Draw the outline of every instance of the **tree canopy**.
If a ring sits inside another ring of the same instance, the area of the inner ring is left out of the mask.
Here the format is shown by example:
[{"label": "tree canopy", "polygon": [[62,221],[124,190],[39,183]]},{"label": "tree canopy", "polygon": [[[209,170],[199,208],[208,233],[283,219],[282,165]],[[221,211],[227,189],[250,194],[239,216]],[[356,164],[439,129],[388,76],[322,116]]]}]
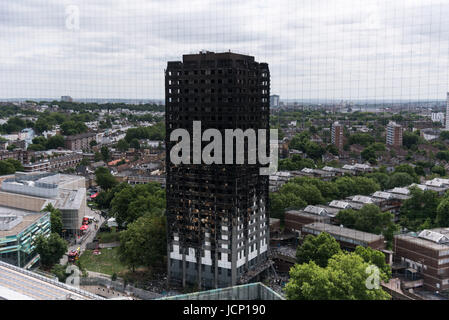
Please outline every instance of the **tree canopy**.
[{"label": "tree canopy", "polygon": [[310,235],[306,236],[302,245],[298,246],[296,254],[297,261],[299,264],[306,263],[313,261],[320,267],[326,267],[330,258],[334,255],[341,252],[340,246],[336,240],[332,236],[325,232],[323,232],[316,236]]},{"label": "tree canopy", "polygon": [[53,233],[57,233],[58,235],[62,235],[63,222],[62,221],[62,214],[60,210],[55,208],[50,202],[43,210],[43,211],[50,212],[50,218],[51,232]]},{"label": "tree canopy", "polygon": [[13,159],[7,159],[5,160],[0,160],[0,175],[14,174],[17,171],[23,171],[24,169],[20,161]]},{"label": "tree canopy", "polygon": [[67,245],[66,241],[61,238],[57,233],[51,233],[51,235],[47,238],[41,235],[37,237],[36,242],[36,250],[40,257],[40,261],[42,265],[46,268],[51,268],[54,264],[58,263],[62,256],[66,253],[67,249]]},{"label": "tree canopy", "polygon": [[404,201],[400,211],[400,224],[404,227],[410,230],[417,231],[434,226],[436,226],[436,222],[437,208],[440,202],[440,198],[436,192],[431,190],[424,190],[424,191],[417,187],[412,187],[410,190],[410,198]]},{"label": "tree canopy", "polygon": [[97,184],[104,190],[108,190],[118,184],[117,180],[116,179],[110,172],[107,168],[103,167],[98,167],[95,172],[96,180]]},{"label": "tree canopy", "polygon": [[48,139],[42,136],[35,137],[32,141],[33,143],[28,146],[28,149],[31,150],[36,151],[40,151],[52,149],[56,149],[60,147],[65,147],[64,138],[62,135],[57,134],[57,135],[49,137]]},{"label": "tree canopy", "polygon": [[166,220],[164,216],[160,215],[145,214],[127,226],[127,230],[121,231],[120,236],[119,259],[133,270],[138,266],[155,267],[164,265],[164,258],[166,255],[167,250],[166,245]]},{"label": "tree canopy", "polygon": [[379,207],[373,204],[367,204],[357,211],[352,209],[346,209],[339,211],[336,217],[338,221],[346,227],[349,228],[371,233],[378,234],[382,234],[387,242],[389,247],[391,247],[394,233],[398,229],[397,225],[393,221],[394,217],[392,213],[388,212],[382,212]]},{"label": "tree canopy", "polygon": [[111,212],[116,219],[117,223],[128,225],[147,213],[154,215],[162,215],[164,211],[166,203],[165,202],[165,192],[158,183],[152,182],[152,183],[137,185],[134,186],[128,185],[123,186],[114,196],[111,202]]},{"label": "tree canopy", "polygon": [[[364,260],[361,256],[355,253],[348,253],[340,252],[330,258],[326,267],[321,267],[313,261],[302,264],[297,264],[290,269],[290,279],[285,288],[287,299],[292,300],[386,300],[392,298],[378,285],[376,286],[375,281],[381,279],[375,279],[369,271],[372,270],[371,265]],[[375,284],[371,288],[366,284]]]}]

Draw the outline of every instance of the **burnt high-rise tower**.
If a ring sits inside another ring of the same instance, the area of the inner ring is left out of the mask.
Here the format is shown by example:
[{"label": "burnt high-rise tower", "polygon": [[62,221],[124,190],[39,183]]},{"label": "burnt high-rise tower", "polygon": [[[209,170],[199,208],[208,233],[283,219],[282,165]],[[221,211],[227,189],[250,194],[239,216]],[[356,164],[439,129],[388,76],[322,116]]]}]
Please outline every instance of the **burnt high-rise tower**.
[{"label": "burnt high-rise tower", "polygon": [[[170,133],[177,128],[186,129],[193,140],[193,121],[201,121],[201,132],[212,128],[220,131],[224,140],[224,129],[264,129],[269,130],[269,112],[270,78],[268,64],[255,62],[254,57],[227,52],[223,53],[201,52],[197,54],[184,55],[182,62],[168,62],[165,74],[166,102],[166,138],[167,154],[166,163],[167,179],[166,183],[168,236],[168,273],[169,281],[197,285],[202,288],[223,287],[243,283],[267,267],[269,235],[268,198],[268,176],[259,174],[260,164],[248,164],[246,153],[244,164],[199,164],[174,164],[170,157],[170,151],[176,141],[170,142]],[[268,154],[269,142],[264,145]],[[202,148],[210,142],[202,142]],[[191,159],[195,150],[191,147]],[[245,146],[249,143],[245,139]]]}]

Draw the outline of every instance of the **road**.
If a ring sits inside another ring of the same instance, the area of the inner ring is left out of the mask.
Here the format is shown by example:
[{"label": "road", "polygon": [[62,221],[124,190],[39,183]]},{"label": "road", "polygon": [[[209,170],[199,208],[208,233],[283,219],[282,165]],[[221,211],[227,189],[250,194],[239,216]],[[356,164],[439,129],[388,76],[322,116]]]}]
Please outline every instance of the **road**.
[{"label": "road", "polygon": [[[88,243],[92,242],[96,235],[101,225],[105,220],[104,217],[99,214],[99,211],[95,211],[91,209],[88,207],[86,211],[86,216],[93,216],[96,218],[97,222],[93,222],[89,225],[89,229],[87,237],[81,242],[83,243],[77,243],[73,245],[68,247],[68,251],[66,252],[70,252],[72,250],[76,250],[79,246],[81,251],[81,255],[85,250],[87,243]],[[61,265],[65,265],[68,261],[68,257],[66,253],[61,259],[60,262]],[[99,225],[97,230],[95,230],[95,224]]]}]

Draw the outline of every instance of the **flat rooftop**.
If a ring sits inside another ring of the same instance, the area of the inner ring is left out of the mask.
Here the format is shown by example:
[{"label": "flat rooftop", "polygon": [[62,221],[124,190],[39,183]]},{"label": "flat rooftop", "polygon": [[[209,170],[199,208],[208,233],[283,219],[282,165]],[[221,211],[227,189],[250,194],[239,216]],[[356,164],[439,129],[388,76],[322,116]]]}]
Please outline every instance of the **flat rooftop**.
[{"label": "flat rooftop", "polygon": [[183,62],[187,61],[203,59],[227,59],[231,60],[242,59],[247,60],[254,61],[254,57],[252,56],[245,55],[231,52],[225,52],[217,53],[209,51],[204,51],[206,52],[200,52],[196,54],[187,54],[183,55]]},{"label": "flat rooftop", "polygon": [[[407,234],[403,234],[401,235],[397,235],[396,234],[395,239],[399,239],[407,241],[411,243],[428,249],[440,251],[441,250],[449,250],[449,243],[438,243],[434,241],[417,236],[419,235]],[[449,236],[449,228],[435,228],[433,229],[429,229],[432,231],[438,233],[445,236]]]},{"label": "flat rooftop", "polygon": [[37,274],[0,261],[0,299],[13,300],[105,300],[104,298],[86,291]]},{"label": "flat rooftop", "polygon": [[85,188],[81,188],[77,190],[61,189],[59,189],[59,194],[56,205],[58,209],[65,210],[77,210],[81,207],[86,193],[86,189]]},{"label": "flat rooftop", "polygon": [[52,175],[39,179],[40,182],[49,183],[55,183],[61,186],[62,186],[67,183],[75,181],[83,178],[82,176],[63,174],[58,173],[53,175]]},{"label": "flat rooftop", "polygon": [[351,229],[320,222],[317,222],[309,224],[303,226],[303,229],[306,228],[314,230],[321,232],[326,232],[332,235],[335,235],[357,240],[363,241],[369,243],[384,239],[383,236]]},{"label": "flat rooftop", "polygon": [[0,206],[0,217],[6,217],[8,216],[21,218],[21,222],[16,225],[10,229],[6,230],[0,230],[0,238],[11,236],[15,235],[26,229],[27,227],[31,225],[40,218],[45,215],[45,213],[28,211],[19,209],[12,208],[8,207]]},{"label": "flat rooftop", "polygon": [[293,215],[304,217],[316,220],[326,220],[330,218],[330,216],[326,215],[313,214],[313,213],[306,212],[302,210],[290,210],[285,212],[287,215],[287,213]]}]

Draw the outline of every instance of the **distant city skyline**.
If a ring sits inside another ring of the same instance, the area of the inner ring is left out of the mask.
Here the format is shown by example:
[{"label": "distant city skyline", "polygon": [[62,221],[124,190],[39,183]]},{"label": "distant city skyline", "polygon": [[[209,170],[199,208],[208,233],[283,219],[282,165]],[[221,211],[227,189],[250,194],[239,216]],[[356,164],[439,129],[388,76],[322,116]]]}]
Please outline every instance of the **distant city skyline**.
[{"label": "distant city skyline", "polygon": [[85,0],[20,0],[0,3],[0,75],[0,99],[53,97],[58,101],[62,95],[69,95],[76,101],[83,99],[107,99],[164,100],[164,71],[167,61],[178,60],[183,53],[196,53],[201,50],[220,52],[229,51],[254,55],[257,61],[269,63],[271,71],[271,93],[280,95],[281,101],[296,100],[340,101],[399,100],[407,101],[444,100],[449,89],[449,11],[449,2],[440,0],[406,0],[398,1],[344,0],[266,1],[262,3],[257,1],[180,1],[144,1],[100,0],[93,2]]}]

